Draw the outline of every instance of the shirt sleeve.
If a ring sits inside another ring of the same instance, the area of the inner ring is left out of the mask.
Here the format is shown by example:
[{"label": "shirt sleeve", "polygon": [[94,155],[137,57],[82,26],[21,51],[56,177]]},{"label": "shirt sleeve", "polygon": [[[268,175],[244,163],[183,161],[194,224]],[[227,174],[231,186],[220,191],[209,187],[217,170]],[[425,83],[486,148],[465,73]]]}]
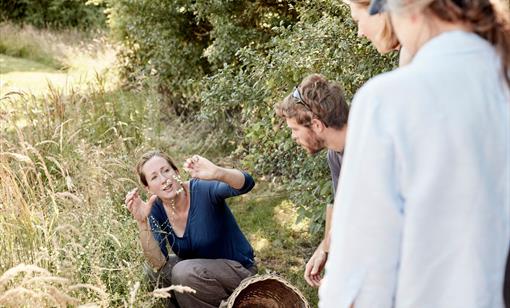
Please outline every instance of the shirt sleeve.
[{"label": "shirt sleeve", "polygon": [[393,307],[397,280],[397,274],[403,219],[403,203],[397,190],[397,171],[393,141],[386,126],[392,115],[382,111],[376,97],[364,88],[356,95],[349,121],[347,141],[335,204],[343,204],[335,207],[332,222],[332,239],[325,277],[319,293],[320,297],[319,308],[334,307],[348,308],[354,303],[356,308],[373,307],[388,308]]},{"label": "shirt sleeve", "polygon": [[243,171],[244,179],[244,185],[240,189],[236,189],[225,183],[220,181],[215,181],[212,187],[211,192],[212,196],[216,202],[219,202],[230,197],[241,195],[250,192],[255,185],[255,182],[251,175]]},{"label": "shirt sleeve", "polygon": [[327,160],[330,171],[332,182],[332,194],[333,200],[331,200],[331,206],[333,206],[333,204],[338,185],[339,176],[340,174],[340,170],[341,166],[339,160],[338,162],[337,154],[332,150],[328,150],[327,155]]}]

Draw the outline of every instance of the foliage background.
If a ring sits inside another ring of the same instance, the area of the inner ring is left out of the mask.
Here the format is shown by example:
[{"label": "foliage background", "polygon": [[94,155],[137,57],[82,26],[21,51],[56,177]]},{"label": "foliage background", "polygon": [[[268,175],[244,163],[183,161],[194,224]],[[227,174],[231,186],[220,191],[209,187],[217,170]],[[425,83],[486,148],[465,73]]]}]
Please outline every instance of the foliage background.
[{"label": "foliage background", "polygon": [[324,204],[332,201],[330,179],[324,153],[310,158],[291,139],[281,120],[275,117],[274,106],[288,94],[289,90],[308,74],[317,72],[341,83],[349,100],[366,79],[396,67],[396,52],[381,57],[365,39],[359,38],[347,6],[340,0],[291,1],[283,0],[214,0],[210,1],[198,0],[88,0],[7,0],[0,3],[1,18],[43,27],[94,29],[106,27],[113,39],[122,46],[118,55],[124,84],[127,88],[141,90],[155,85],[162,98],[160,106],[162,116],[175,115],[186,121],[207,122],[223,141],[217,145],[225,154],[242,162],[258,176],[264,176],[292,192],[292,199],[300,209],[300,217],[312,218],[311,231],[316,232],[322,228]]},{"label": "foliage background", "polygon": [[[95,0],[7,0],[0,2],[0,17],[10,23],[0,23],[0,73],[17,82],[29,75],[18,74],[31,69],[31,74],[69,74],[78,78],[85,71],[96,79],[85,86],[60,88],[50,85],[43,96],[17,91],[9,92],[2,98],[0,106],[0,242],[0,278],[0,306],[72,306],[85,303],[102,306],[150,306],[160,304],[143,282],[143,258],[136,236],[136,226],[121,204],[126,189],[137,184],[132,168],[138,155],[149,148],[160,147],[179,160],[193,153],[202,154],[225,165],[245,168],[257,176],[257,189],[240,200],[229,203],[256,252],[262,272],[278,270],[303,292],[313,306],[317,303],[317,290],[307,286],[302,277],[304,265],[320,240],[325,203],[331,202],[331,183],[324,153],[311,158],[292,141],[284,123],[275,116],[273,109],[304,76],[317,72],[341,83],[349,99],[365,80],[395,66],[396,54],[379,56],[366,40],[358,38],[347,7],[340,0],[279,1]],[[110,58],[117,53],[118,67],[110,67]],[[109,35],[110,40],[97,37],[97,33]],[[122,86],[116,83],[119,68]],[[298,223],[296,217],[307,218]]]},{"label": "foliage background", "polygon": [[0,21],[7,21],[30,24],[37,27],[68,28],[72,27],[84,30],[88,30],[105,26],[105,16],[104,11],[106,7],[98,1],[74,0],[2,0],[0,3]]},{"label": "foliage background", "polygon": [[321,229],[325,204],[331,201],[331,183],[324,153],[310,158],[292,141],[281,120],[275,117],[274,108],[300,80],[310,73],[319,72],[331,80],[340,81],[349,100],[361,84],[371,77],[396,66],[396,53],[380,56],[365,39],[359,38],[348,8],[342,1],[328,0],[306,1],[286,1],[280,0],[260,1],[150,1],[106,0],[108,7],[108,23],[113,35],[123,46],[121,57],[125,80],[132,86],[142,86],[150,80],[158,84],[160,92],[165,94],[163,109],[193,121],[206,121],[212,124],[215,132],[224,136],[222,147],[235,158],[241,160],[258,176],[266,176],[293,192],[292,199],[300,208],[301,217],[312,218],[311,231],[316,232]]}]

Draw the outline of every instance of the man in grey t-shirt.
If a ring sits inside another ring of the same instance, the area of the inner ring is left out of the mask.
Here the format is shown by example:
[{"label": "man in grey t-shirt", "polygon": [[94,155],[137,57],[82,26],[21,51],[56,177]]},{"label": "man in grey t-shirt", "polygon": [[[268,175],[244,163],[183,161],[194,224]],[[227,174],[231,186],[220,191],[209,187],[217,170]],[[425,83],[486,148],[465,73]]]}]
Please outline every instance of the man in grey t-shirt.
[{"label": "man in grey t-shirt", "polygon": [[[281,103],[276,106],[276,113],[286,120],[287,125],[292,131],[292,138],[312,155],[317,153],[324,149],[328,149],[327,157],[332,179],[334,195],[336,191],[342,162],[342,154],[344,149],[349,107],[346,102],[341,88],[338,84],[328,81],[323,75],[313,74],[306,77]],[[333,208],[332,203],[326,206],[326,221],[324,238],[308,262],[305,268],[304,278],[310,286],[316,287],[320,285],[322,271],[327,260],[329,248],[329,231]]]}]

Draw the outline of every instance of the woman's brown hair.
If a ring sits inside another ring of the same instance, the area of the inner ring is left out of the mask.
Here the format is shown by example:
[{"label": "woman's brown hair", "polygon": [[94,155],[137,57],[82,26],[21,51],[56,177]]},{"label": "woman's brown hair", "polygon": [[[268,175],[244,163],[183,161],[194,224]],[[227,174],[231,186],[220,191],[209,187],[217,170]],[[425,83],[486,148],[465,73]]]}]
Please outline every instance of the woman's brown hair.
[{"label": "woman's brown hair", "polygon": [[503,73],[506,82],[510,87],[510,20],[508,8],[504,8],[503,3],[498,0],[434,0],[428,7],[436,16],[445,21],[452,22],[465,22],[472,28],[473,32],[490,42],[496,49],[502,59]]},{"label": "woman's brown hair", "polygon": [[143,167],[147,161],[154,157],[160,157],[166,160],[174,171],[179,172],[178,168],[177,167],[174,163],[172,159],[166,154],[162,152],[157,150],[152,150],[154,151],[150,151],[143,154],[137,163],[136,167],[136,171],[138,176],[141,183],[146,187],[148,186],[148,183],[145,175],[142,170]]}]

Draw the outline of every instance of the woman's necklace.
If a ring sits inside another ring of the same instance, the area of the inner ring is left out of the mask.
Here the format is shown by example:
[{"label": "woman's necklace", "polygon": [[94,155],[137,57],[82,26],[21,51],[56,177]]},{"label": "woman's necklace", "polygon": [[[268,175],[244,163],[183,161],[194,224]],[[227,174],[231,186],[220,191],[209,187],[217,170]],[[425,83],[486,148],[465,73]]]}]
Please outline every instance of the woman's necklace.
[{"label": "woman's necklace", "polygon": [[169,203],[170,216],[169,218],[171,223],[174,224],[177,214],[176,202],[175,200],[180,194],[184,192],[184,202],[186,202],[187,195],[182,181],[179,176],[174,176],[174,179],[182,186],[177,190],[176,191],[176,197],[172,198]]},{"label": "woman's necklace", "polygon": [[176,211],[175,200],[173,199],[171,199],[169,203],[170,217],[169,217],[172,222],[174,221],[176,215]]}]

